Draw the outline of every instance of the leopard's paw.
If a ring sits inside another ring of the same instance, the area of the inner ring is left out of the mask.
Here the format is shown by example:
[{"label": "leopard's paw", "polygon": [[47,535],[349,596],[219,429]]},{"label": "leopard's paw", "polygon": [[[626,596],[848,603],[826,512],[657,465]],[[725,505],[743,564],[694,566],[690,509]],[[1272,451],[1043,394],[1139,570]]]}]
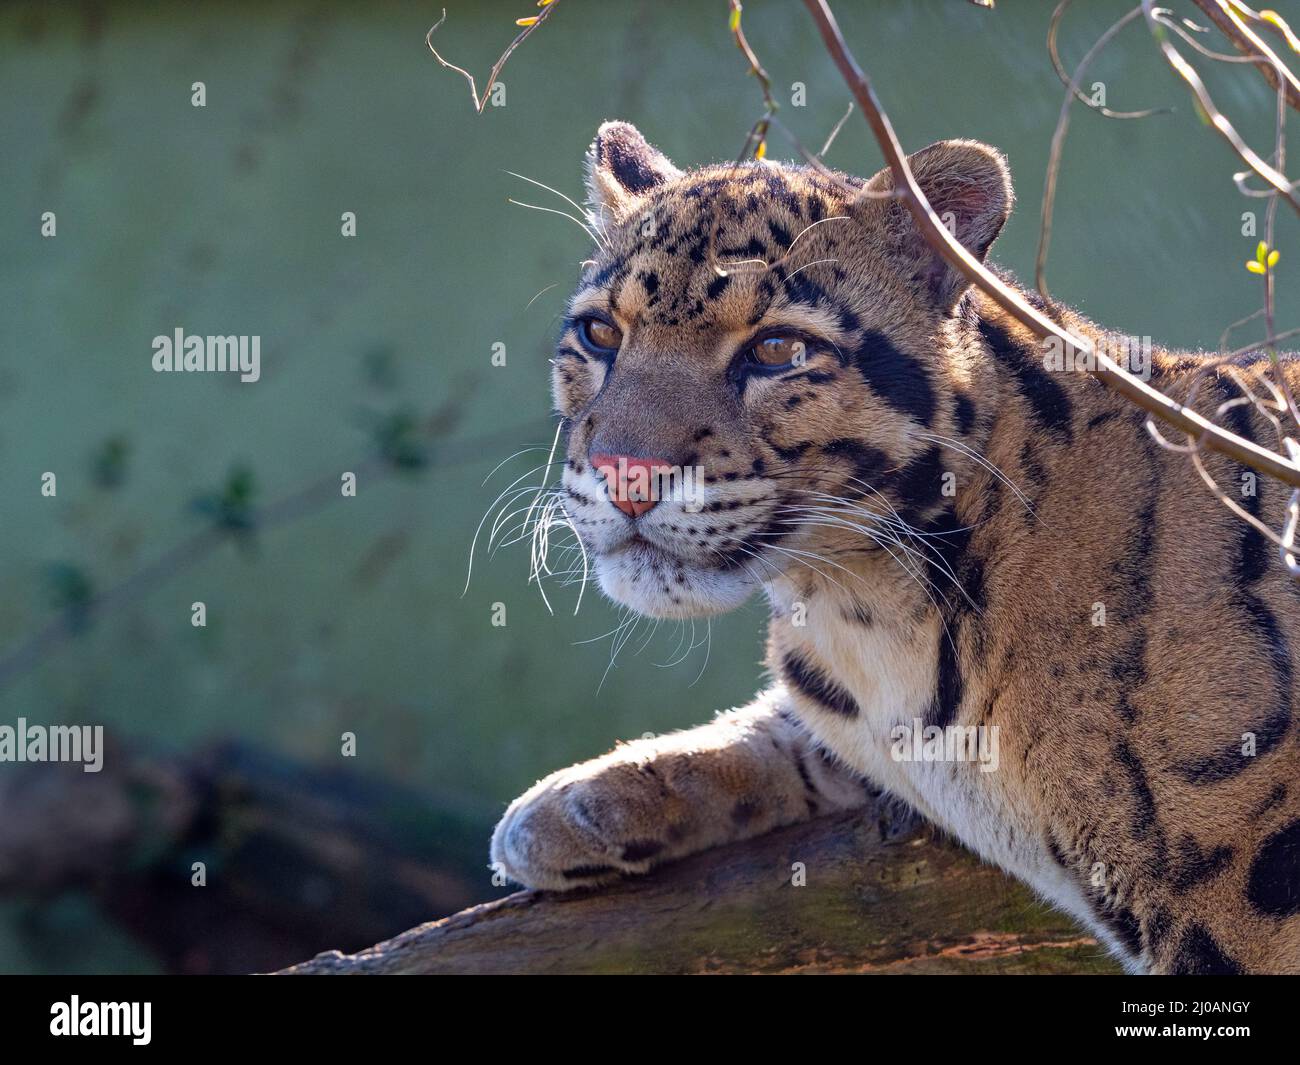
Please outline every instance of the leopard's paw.
[{"label": "leopard's paw", "polygon": [[494,831],[491,843],[492,867],[530,889],[565,890],[611,882],[625,875],[642,873],[673,855],[687,834],[686,817],[680,801],[674,801],[652,765],[642,762],[602,764],[600,760],[557,772],[539,782],[512,803]]}]

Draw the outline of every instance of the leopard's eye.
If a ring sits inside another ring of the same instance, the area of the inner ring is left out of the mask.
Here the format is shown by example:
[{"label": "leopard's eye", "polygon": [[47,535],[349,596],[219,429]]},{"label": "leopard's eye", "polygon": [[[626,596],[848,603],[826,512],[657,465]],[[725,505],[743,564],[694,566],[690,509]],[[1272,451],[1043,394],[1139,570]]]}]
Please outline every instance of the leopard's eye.
[{"label": "leopard's eye", "polygon": [[622,331],[607,321],[594,317],[588,317],[581,320],[578,326],[578,332],[585,346],[594,352],[600,354],[607,354],[618,351],[623,338]]},{"label": "leopard's eye", "polygon": [[763,365],[772,367],[802,364],[806,357],[806,345],[802,340],[786,336],[772,336],[759,341],[748,350],[753,360]]}]

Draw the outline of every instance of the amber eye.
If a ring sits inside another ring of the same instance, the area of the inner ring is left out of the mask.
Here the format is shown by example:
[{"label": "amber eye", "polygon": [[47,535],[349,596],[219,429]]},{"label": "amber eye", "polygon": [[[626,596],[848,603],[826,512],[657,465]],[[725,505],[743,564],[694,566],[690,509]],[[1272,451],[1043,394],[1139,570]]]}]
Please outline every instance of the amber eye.
[{"label": "amber eye", "polygon": [[802,340],[785,336],[772,336],[759,341],[751,347],[750,354],[755,361],[767,366],[801,365],[806,358],[806,345]]},{"label": "amber eye", "polygon": [[602,319],[591,317],[583,319],[579,325],[579,334],[585,345],[596,353],[605,354],[618,351],[623,338],[622,330]]}]

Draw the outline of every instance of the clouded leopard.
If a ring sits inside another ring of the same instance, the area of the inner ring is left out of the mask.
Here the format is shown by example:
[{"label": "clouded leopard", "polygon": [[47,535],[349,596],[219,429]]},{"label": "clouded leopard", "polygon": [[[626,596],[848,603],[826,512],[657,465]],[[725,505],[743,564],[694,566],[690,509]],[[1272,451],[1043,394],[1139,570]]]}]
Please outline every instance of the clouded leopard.
[{"label": "clouded leopard", "polygon": [[[726,612],[761,591],[771,604],[767,663],[774,682],[751,703],[692,730],[632,743],[542,780],[510,806],[492,837],[492,859],[523,885],[560,890],[640,873],[682,855],[865,802],[864,780],[893,794],[1090,928],[1130,971],[1193,973],[1300,971],[1300,736],[1295,718],[1300,664],[1300,593],[1266,539],[1207,492],[1187,456],[1160,448],[1137,410],[1085,373],[1050,371],[1036,339],[941,261],[917,234],[885,171],[868,180],[766,161],[680,171],[629,125],[606,122],[587,155],[587,179],[597,243],[571,300],[553,366],[554,399],[567,439],[562,499],[605,595],[648,616],[674,618]],[[1012,209],[1011,175],[1000,152],[974,141],[942,141],[909,157],[921,188],[970,253],[984,258]],[[996,728],[997,771],[968,760],[899,759],[898,728]],[[624,491],[635,473],[695,467],[703,473],[696,501]],[[1204,356],[1154,351],[1153,384],[1179,398]],[[1263,480],[1243,506],[1280,528],[1288,490]],[[1271,428],[1249,404],[1227,411],[1231,429],[1266,444]],[[1203,384],[1195,405],[1205,413],[1240,393],[1223,370]],[[1047,307],[1064,325],[1101,342],[1108,334],[1071,310]],[[1215,455],[1206,464],[1221,486],[1240,483],[1242,468]]]}]

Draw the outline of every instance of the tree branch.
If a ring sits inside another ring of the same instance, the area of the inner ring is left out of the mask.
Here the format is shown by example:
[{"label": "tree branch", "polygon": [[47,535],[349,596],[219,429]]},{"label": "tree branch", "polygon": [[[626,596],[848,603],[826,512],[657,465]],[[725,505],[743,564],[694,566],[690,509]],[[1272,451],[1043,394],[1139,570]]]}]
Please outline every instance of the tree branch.
[{"label": "tree branch", "polygon": [[[284,971],[289,974],[439,973],[444,974],[561,973],[1085,973],[1118,971],[1097,943],[1019,884],[909,820],[901,827],[880,807],[874,817],[860,813],[820,819],[739,844],[713,850],[602,891],[565,894],[522,892],[411,930],[353,956],[331,951]],[[797,862],[805,869],[806,886],[793,886]]]},{"label": "tree branch", "polygon": [[1284,86],[1288,105],[1300,111],[1300,78],[1282,63],[1265,41],[1254,32],[1247,20],[1262,24],[1269,24],[1274,31],[1279,32],[1290,42],[1289,28],[1277,15],[1273,16],[1276,21],[1264,19],[1262,15],[1236,0],[1191,0],[1199,9],[1203,11],[1223,34],[1243,56],[1249,56],[1275,91]]}]

